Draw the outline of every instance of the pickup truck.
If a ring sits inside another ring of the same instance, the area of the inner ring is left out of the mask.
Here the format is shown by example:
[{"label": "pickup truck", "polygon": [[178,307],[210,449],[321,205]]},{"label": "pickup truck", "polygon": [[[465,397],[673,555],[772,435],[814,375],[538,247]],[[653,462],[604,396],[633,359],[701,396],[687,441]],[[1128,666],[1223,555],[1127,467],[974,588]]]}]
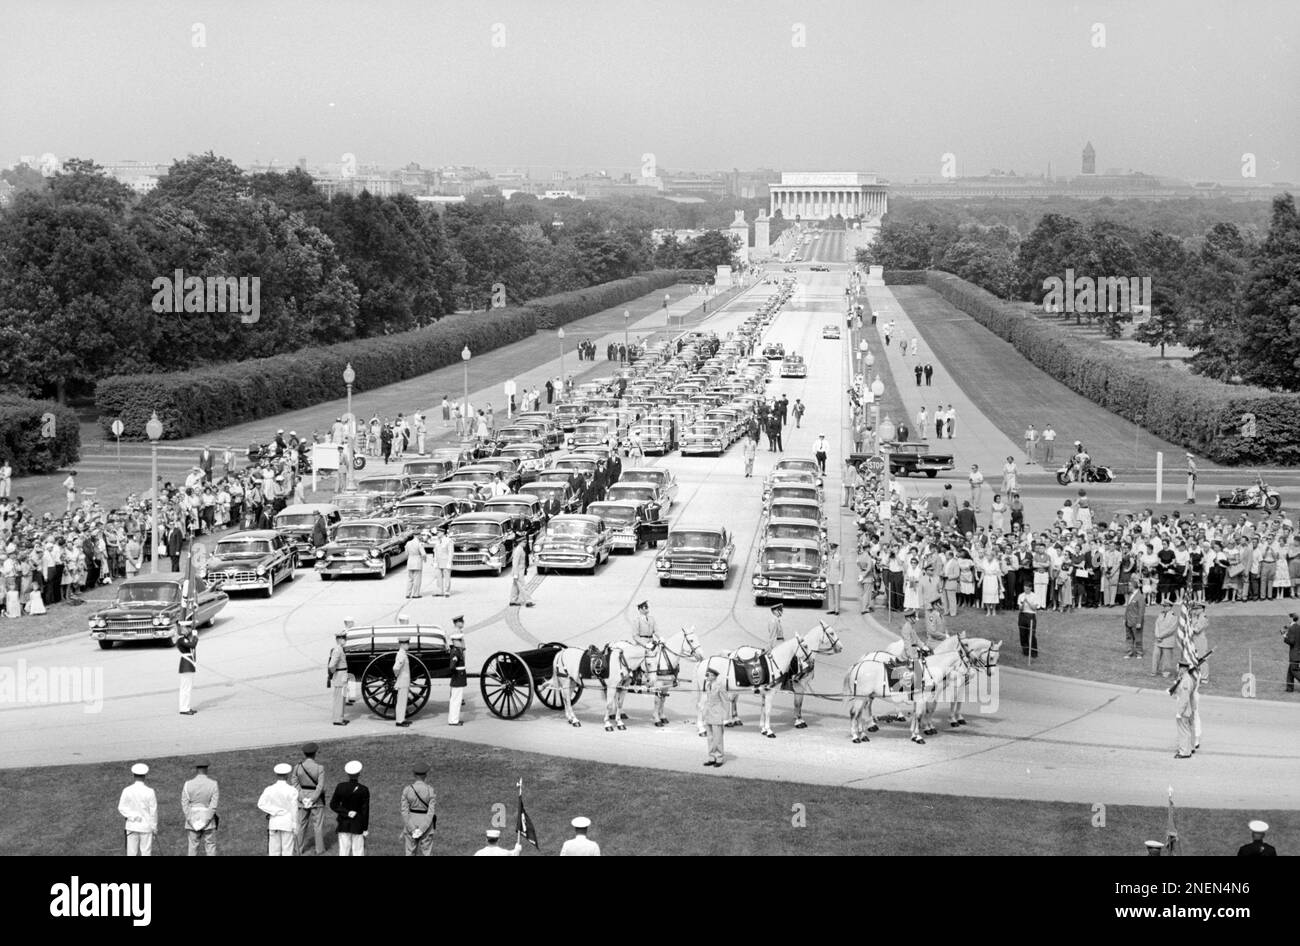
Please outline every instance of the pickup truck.
[{"label": "pickup truck", "polygon": [[920,441],[882,443],[882,450],[888,453],[890,474],[900,476],[907,476],[917,473],[921,473],[933,479],[941,471],[955,469],[953,454],[932,451],[928,443]]}]

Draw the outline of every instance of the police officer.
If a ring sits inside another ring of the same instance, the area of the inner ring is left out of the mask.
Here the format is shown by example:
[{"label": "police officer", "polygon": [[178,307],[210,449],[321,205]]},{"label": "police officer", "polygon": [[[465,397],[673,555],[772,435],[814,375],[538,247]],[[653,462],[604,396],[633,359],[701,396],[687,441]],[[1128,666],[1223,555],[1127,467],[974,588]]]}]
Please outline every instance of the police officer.
[{"label": "police officer", "polygon": [[324,767],[314,759],[319,749],[315,742],[308,742],[302,746],[303,759],[295,765],[291,774],[291,783],[298,792],[299,800],[296,847],[296,856],[305,856],[309,826],[314,840],[314,852],[318,857],[325,853],[324,837],[325,789]]},{"label": "police officer", "polygon": [[206,856],[218,856],[215,834],[218,826],[219,787],[216,781],[208,777],[209,763],[205,760],[195,761],[195,775],[182,786],[181,803],[187,831],[188,843],[187,856],[197,856],[199,844],[203,844]]},{"label": "police officer", "polygon": [[333,725],[344,726],[350,721],[345,718],[345,705],[347,686],[349,676],[344,647],[348,628],[354,623],[352,618],[344,618],[345,628],[335,633],[335,644],[330,654],[327,666],[327,678],[333,694]]},{"label": "police officer", "polygon": [[769,620],[768,625],[768,633],[769,637],[768,646],[769,650],[773,648],[780,642],[784,640],[784,634],[782,622],[783,610],[783,603],[778,602],[770,608],[772,616]]},{"label": "police officer", "polygon": [[601,856],[600,846],[588,838],[588,832],[591,826],[591,820],[583,815],[572,819],[571,824],[576,832],[575,836],[565,842],[560,851],[560,856]]},{"label": "police officer", "polygon": [[1250,843],[1239,848],[1237,856],[1241,857],[1252,856],[1277,856],[1276,848],[1264,841],[1265,834],[1269,829],[1269,824],[1259,820],[1252,820],[1248,825],[1252,839]]},{"label": "police officer", "polygon": [[436,829],[435,792],[424,780],[428,772],[428,765],[419,762],[413,768],[414,781],[402,790],[400,809],[403,825],[404,856],[431,856],[433,844],[432,831]]},{"label": "police officer", "polygon": [[454,631],[450,637],[450,698],[448,718],[448,725],[461,726],[460,713],[462,707],[467,678],[464,648],[464,636],[463,632],[464,616],[456,616],[453,620]]},{"label": "police officer", "polygon": [[635,633],[639,643],[648,649],[652,648],[659,635],[656,620],[650,615],[648,601],[643,601],[637,604],[638,614],[636,620]]},{"label": "police officer", "polygon": [[[394,683],[396,694],[396,726],[404,728],[411,725],[410,721],[405,719],[411,682],[411,670],[408,649],[410,641],[410,637],[403,637],[398,639],[398,647],[393,666]],[[406,615],[399,615],[398,622],[404,625],[410,622]]]},{"label": "police officer", "polygon": [[365,856],[364,842],[368,834],[369,810],[369,789],[358,781],[363,767],[359,761],[353,760],[344,765],[348,780],[337,785],[331,798],[330,809],[336,813],[338,825],[339,856]]}]

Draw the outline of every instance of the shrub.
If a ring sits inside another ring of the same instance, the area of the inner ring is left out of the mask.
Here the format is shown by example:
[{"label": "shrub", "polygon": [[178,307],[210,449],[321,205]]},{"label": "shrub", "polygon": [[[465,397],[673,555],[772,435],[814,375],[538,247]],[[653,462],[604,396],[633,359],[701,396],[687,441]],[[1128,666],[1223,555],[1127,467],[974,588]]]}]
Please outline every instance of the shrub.
[{"label": "shrub", "polygon": [[886,285],[921,285],[926,284],[927,270],[884,270],[882,274]]},{"label": "shrub", "polygon": [[548,330],[678,283],[689,280],[684,277],[698,275],[698,271],[672,270],[657,270],[651,272],[589,287],[531,300],[523,306],[535,312],[538,330]]},{"label": "shrub", "polygon": [[[1028,360],[1076,392],[1157,435],[1226,464],[1271,464],[1294,465],[1300,461],[1300,394],[1276,393],[1252,386],[1232,385],[1169,368],[1156,368],[1110,349],[1069,336],[954,275],[928,270],[925,283],[963,312],[1013,345]],[[1242,421],[1245,414],[1254,414],[1256,437],[1242,437]]]},{"label": "shrub", "polygon": [[[30,400],[11,396],[0,396],[0,462],[7,460],[12,467],[15,476],[48,473],[73,464],[79,459],[80,439],[79,419],[73,411],[54,402]],[[46,415],[53,415],[53,437],[42,436],[47,426]]]}]

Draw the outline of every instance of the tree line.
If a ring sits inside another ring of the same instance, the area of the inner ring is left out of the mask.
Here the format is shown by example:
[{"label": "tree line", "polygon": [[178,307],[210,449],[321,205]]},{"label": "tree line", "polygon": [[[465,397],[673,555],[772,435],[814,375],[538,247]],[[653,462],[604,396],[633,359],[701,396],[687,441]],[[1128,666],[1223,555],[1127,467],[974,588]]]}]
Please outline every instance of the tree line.
[{"label": "tree line", "polygon": [[[1162,202],[1101,200],[1079,208],[1079,216],[1042,207],[1029,223],[1030,201],[895,201],[874,245],[858,251],[858,261],[892,270],[934,269],[949,272],[1004,299],[1042,306],[1050,295],[1049,281],[1072,270],[1076,276],[1151,278],[1150,313],[1142,312],[1132,336],[1161,350],[1174,343],[1192,348],[1191,370],[1222,381],[1253,384],[1273,390],[1300,391],[1300,276],[1300,223],[1293,195],[1285,194],[1269,203],[1190,199]],[[1077,322],[1094,322],[1115,338],[1133,312],[1104,311],[1072,314]]]},{"label": "tree line", "polygon": [[[48,178],[23,165],[3,173],[17,193],[0,215],[0,393],[57,398],[88,394],[96,381],[111,374],[177,371],[422,328],[453,312],[489,308],[503,291],[506,305],[620,279],[654,268],[713,268],[733,261],[734,248],[723,233],[654,246],[650,231],[657,227],[726,226],[736,200],[682,206],[669,201],[540,201],[530,195],[490,196],[437,210],[408,196],[325,195],[306,171],[247,174],[233,162],[210,152],[176,161],[151,192],[140,195],[89,160],[73,159]],[[186,277],[258,278],[260,316],[251,325],[223,312],[154,312],[155,282],[179,271]]]}]

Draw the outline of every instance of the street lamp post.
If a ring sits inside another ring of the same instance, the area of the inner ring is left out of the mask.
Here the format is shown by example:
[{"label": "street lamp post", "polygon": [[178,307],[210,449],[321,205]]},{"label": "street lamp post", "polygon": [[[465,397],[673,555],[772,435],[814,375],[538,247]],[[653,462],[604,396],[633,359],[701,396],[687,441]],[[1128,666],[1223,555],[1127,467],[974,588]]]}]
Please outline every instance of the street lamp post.
[{"label": "street lamp post", "polygon": [[625,309],[623,314],[625,339],[624,350],[627,363],[631,363],[631,352],[628,333],[630,316],[630,310]]},{"label": "street lamp post", "polygon": [[466,344],[461,353],[464,369],[464,396],[462,413],[465,418],[467,437],[469,431],[473,431],[472,420],[469,416],[468,385],[468,366],[471,356],[471,352]]},{"label": "street lamp post", "polygon": [[151,572],[155,574],[158,572],[159,527],[158,508],[157,442],[163,434],[163,425],[154,411],[146,426],[146,432],[151,442],[151,517],[152,521]]},{"label": "street lamp post", "polygon": [[565,388],[564,359],[564,343],[565,333],[563,327],[560,327],[557,332],[560,345],[560,382],[558,394],[559,398],[563,396]]},{"label": "street lamp post", "polygon": [[352,390],[356,375],[349,361],[346,366],[342,376],[347,389],[348,447],[344,459],[347,468],[339,479],[349,485],[351,484],[351,466],[355,451],[355,440],[356,420],[352,413]]}]

